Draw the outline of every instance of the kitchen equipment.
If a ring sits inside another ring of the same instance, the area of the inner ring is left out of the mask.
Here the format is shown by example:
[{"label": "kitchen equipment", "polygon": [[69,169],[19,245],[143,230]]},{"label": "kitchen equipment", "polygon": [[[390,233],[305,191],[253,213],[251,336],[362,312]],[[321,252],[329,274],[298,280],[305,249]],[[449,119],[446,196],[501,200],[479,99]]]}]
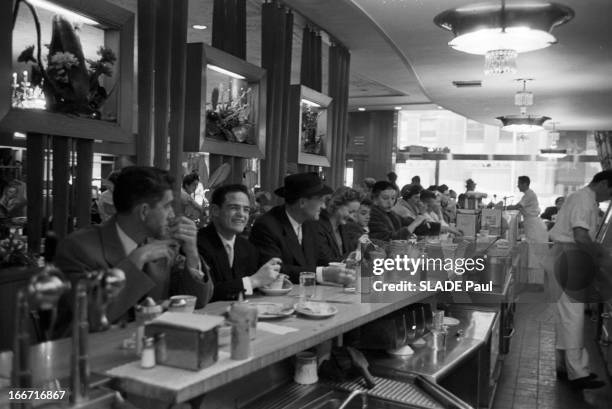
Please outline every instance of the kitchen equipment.
[{"label": "kitchen equipment", "polygon": [[480,283],[487,283],[492,282],[494,286],[500,286],[504,285],[506,275],[511,263],[511,257],[497,256],[491,256],[484,259],[485,261],[485,267],[480,273]]}]

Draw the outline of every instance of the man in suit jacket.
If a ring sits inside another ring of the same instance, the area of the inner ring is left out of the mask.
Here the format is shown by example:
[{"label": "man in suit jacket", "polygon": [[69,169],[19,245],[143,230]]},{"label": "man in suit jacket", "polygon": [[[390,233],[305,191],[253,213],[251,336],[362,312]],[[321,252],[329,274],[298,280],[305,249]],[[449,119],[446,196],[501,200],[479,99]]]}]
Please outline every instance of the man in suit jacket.
[{"label": "man in suit jacket", "polygon": [[256,221],[251,231],[250,240],[259,250],[261,263],[275,256],[281,259],[283,264],[281,272],[288,275],[294,283],[299,283],[299,273],[305,271],[316,272],[318,282],[332,282],[347,284],[354,280],[354,272],[338,267],[322,266],[318,264],[319,256],[316,225],[307,221],[318,220],[321,209],[324,208],[324,196],[332,193],[331,187],[325,186],[317,174],[313,172],[288,175],[284,181],[284,186],[276,190],[275,194],[284,198],[285,204],[273,208]]},{"label": "man in suit jacket", "polygon": [[273,282],[278,276],[280,272],[281,262],[279,258],[271,258],[259,269],[259,254],[257,248],[241,235],[248,223],[250,208],[249,192],[245,185],[238,184],[220,186],[213,192],[211,200],[211,224],[199,230],[197,239],[199,252],[209,266],[214,285],[213,301],[224,300],[235,300],[241,292],[251,296],[254,289],[266,286]]},{"label": "man in suit jacket", "polygon": [[186,217],[175,217],[173,209],[172,179],[167,171],[151,167],[132,166],[123,169],[118,177],[113,194],[117,214],[102,225],[81,229],[66,237],[58,246],[55,263],[71,280],[76,281],[86,272],[101,269],[118,268],[124,271],[126,278],[125,286],[110,305],[106,313],[111,323],[123,316],[145,296],[150,296],[159,301],[173,294],[188,294],[197,296],[197,308],[203,307],[211,297],[213,288],[198,254],[196,243],[197,230],[194,223]]}]

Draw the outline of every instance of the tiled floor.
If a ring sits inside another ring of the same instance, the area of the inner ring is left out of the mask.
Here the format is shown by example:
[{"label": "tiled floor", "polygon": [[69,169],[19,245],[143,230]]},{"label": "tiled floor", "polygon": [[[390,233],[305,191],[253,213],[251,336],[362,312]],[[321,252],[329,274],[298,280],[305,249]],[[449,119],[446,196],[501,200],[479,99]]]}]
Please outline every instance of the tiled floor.
[{"label": "tiled floor", "polygon": [[612,408],[612,389],[606,376],[601,357],[594,340],[596,327],[587,319],[588,324],[586,330],[589,337],[585,337],[591,360],[592,370],[598,374],[599,378],[606,381],[607,385],[600,389],[594,390],[576,391],[571,389],[566,382],[558,381],[555,374],[555,359],[553,314],[549,304],[541,304],[542,293],[523,293],[517,306],[515,320],[516,334],[512,341],[510,353],[506,357],[493,408],[498,409],[605,409]]}]

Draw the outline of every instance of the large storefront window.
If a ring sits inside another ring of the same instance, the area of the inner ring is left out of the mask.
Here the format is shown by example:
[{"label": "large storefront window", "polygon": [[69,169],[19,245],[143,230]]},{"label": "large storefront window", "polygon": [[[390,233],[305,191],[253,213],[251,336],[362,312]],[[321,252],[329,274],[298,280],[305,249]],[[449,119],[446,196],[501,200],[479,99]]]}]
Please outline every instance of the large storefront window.
[{"label": "large storefront window", "polygon": [[[595,156],[597,152],[592,132],[561,132],[558,146],[567,150],[571,160],[543,160],[538,156],[540,149],[550,147],[551,138],[546,131],[528,134],[511,133],[502,131],[498,127],[480,124],[445,110],[431,111],[403,111],[399,113],[398,128],[398,150],[405,155],[398,155],[396,170],[399,185],[408,184],[413,176],[419,175],[423,186],[435,185],[438,174],[437,184],[445,184],[458,193],[465,192],[465,179],[472,178],[477,184],[477,190],[489,194],[488,200],[502,201],[505,196],[508,204],[517,203],[522,195],[516,186],[518,176],[527,175],[532,179],[532,189],[539,195],[541,208],[553,205],[556,196],[565,196],[587,184],[595,173],[602,169]],[[412,154],[424,148],[431,150],[449,148],[449,155],[443,155],[439,161],[422,159]],[[465,155],[479,155],[483,158],[466,160]],[[509,155],[500,160],[496,155]]]}]

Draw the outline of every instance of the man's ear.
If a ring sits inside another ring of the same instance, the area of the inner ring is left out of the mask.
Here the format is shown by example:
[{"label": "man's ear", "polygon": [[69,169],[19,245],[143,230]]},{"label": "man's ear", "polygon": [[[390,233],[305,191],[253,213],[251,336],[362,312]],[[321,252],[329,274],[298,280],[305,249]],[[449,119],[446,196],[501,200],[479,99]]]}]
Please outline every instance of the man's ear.
[{"label": "man's ear", "polygon": [[218,217],[221,209],[220,208],[219,206],[215,204],[211,204],[210,207],[210,213],[212,217]]},{"label": "man's ear", "polygon": [[144,222],[147,218],[148,214],[151,210],[151,208],[149,204],[145,202],[139,204],[135,207],[134,211],[137,215],[139,220]]}]

